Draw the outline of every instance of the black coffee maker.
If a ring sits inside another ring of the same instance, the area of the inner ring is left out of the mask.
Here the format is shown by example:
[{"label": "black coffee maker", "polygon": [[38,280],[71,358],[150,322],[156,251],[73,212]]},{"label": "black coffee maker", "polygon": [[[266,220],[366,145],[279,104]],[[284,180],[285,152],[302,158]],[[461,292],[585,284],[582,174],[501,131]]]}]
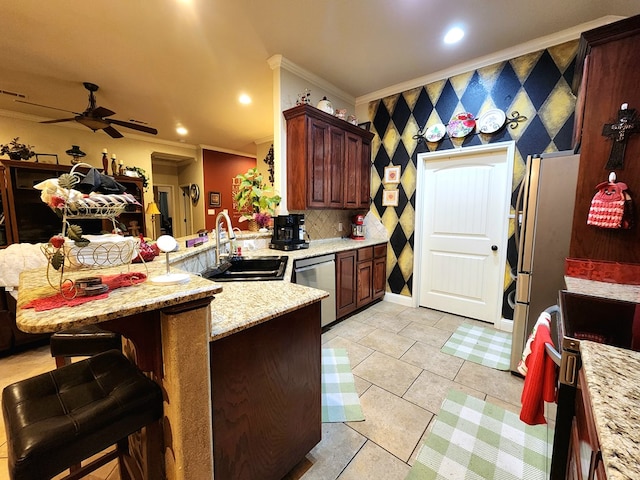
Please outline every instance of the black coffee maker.
[{"label": "black coffee maker", "polygon": [[291,214],[287,215],[282,215],[274,217],[274,227],[272,240],[269,246],[271,249],[284,250],[294,250],[308,248],[309,244],[306,240],[306,234],[304,214]]}]

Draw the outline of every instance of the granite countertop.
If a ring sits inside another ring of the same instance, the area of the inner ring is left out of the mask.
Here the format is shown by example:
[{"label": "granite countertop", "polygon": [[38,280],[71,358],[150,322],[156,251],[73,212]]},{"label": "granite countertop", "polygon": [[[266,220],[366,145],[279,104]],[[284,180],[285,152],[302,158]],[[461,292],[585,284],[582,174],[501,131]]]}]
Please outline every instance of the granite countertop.
[{"label": "granite countertop", "polygon": [[565,276],[565,282],[567,290],[586,295],[633,302],[640,303],[640,285],[619,284],[583,279],[573,277]]},{"label": "granite countertop", "polygon": [[[16,322],[21,330],[31,333],[52,332],[67,328],[101,322],[153,309],[160,308],[215,295],[215,300],[212,304],[211,340],[215,340],[320,300],[328,295],[323,291],[290,283],[295,260],[364,247],[388,242],[386,238],[373,236],[363,241],[339,238],[311,242],[309,249],[286,251],[267,249],[253,250],[249,256],[274,256],[285,255],[289,257],[283,281],[257,281],[216,283],[192,273],[189,283],[170,286],[157,286],[148,282],[111,291],[108,298],[95,300],[78,306],[57,308],[53,316],[50,311],[37,312],[33,309],[21,308],[29,301],[57,293],[46,281],[46,269],[29,270],[21,273]],[[214,248],[215,243],[210,240],[200,246],[182,249],[170,254],[170,263],[182,261]],[[113,267],[108,269],[86,270],[64,274],[72,278],[98,274],[105,275],[123,272],[122,267]],[[165,272],[165,256],[161,255],[147,265],[149,277]],[[130,271],[144,271],[145,266],[133,264]],[[180,245],[184,245],[184,239],[180,239]]]},{"label": "granite countertop", "polygon": [[288,251],[273,250],[268,248],[251,251],[247,257],[283,255],[289,257],[283,281],[264,281],[224,282],[222,291],[211,304],[212,318],[211,330],[212,340],[216,340],[262,322],[320,300],[328,296],[327,292],[291,283],[294,261],[307,258],[374,245],[388,242],[384,237],[372,237],[362,241],[341,238],[335,239],[312,241],[308,249]]},{"label": "granite countertop", "polygon": [[640,480],[640,464],[638,460],[640,453],[640,385],[638,381],[640,369],[640,353],[611,346],[587,341],[581,341],[580,348],[587,387],[593,411],[607,477],[610,480]]},{"label": "granite countertop", "polygon": [[[73,307],[62,307],[51,310],[38,312],[32,308],[22,308],[25,304],[34,299],[46,297],[58,293],[47,281],[46,267],[41,269],[28,270],[21,273],[16,319],[17,326],[23,331],[30,333],[40,333],[53,332],[72,327],[93,324],[143,312],[153,309],[163,308],[212,296],[222,290],[222,286],[193,274],[188,283],[168,286],[157,286],[148,281],[135,285],[111,290],[107,299],[98,299]],[[65,272],[65,278],[76,278],[99,275],[109,275],[127,272],[126,267],[116,267]],[[159,262],[151,262],[145,265],[132,264],[129,271],[146,273],[151,277],[163,274],[166,270],[165,265]],[[59,273],[52,273],[52,281],[59,279]]]}]

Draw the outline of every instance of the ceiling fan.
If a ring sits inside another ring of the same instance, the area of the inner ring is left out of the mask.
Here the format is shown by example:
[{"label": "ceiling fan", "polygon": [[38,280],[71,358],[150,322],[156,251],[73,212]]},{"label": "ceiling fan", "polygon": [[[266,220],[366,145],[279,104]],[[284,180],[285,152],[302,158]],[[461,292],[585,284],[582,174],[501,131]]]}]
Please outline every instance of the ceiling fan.
[{"label": "ceiling fan", "polygon": [[76,121],[94,131],[102,129],[113,138],[123,138],[122,134],[111,125],[113,124],[153,135],[157,134],[157,129],[135,123],[114,119],[107,118],[116,113],[104,107],[96,106],[96,101],[94,93],[99,89],[98,85],[88,82],[83,82],[84,87],[89,91],[89,103],[85,111],[80,113],[21,100],[15,100],[18,102],[68,112],[74,114],[74,117],[51,120],[40,122],[45,124],[72,121]]}]

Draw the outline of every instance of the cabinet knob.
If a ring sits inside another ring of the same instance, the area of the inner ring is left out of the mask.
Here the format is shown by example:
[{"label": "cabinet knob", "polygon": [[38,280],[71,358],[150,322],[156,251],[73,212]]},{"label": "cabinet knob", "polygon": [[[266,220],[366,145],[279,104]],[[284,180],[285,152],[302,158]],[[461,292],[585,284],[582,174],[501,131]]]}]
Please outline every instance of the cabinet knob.
[{"label": "cabinet knob", "polygon": [[498,246],[496,245],[492,245],[491,248],[491,250],[495,252],[496,251],[498,250]]}]

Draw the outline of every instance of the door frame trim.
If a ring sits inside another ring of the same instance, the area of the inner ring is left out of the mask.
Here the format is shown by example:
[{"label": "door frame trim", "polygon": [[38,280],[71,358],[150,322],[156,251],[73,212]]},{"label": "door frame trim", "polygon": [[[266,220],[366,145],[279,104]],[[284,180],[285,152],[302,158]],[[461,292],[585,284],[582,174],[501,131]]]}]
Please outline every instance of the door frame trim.
[{"label": "door frame trim", "polygon": [[[420,268],[423,243],[424,228],[422,219],[424,214],[423,204],[425,195],[424,191],[427,162],[445,157],[466,156],[470,154],[504,152],[507,158],[507,176],[512,178],[506,187],[507,191],[508,206],[503,224],[502,240],[503,246],[499,252],[499,260],[506,267],[508,236],[509,216],[511,207],[510,202],[513,185],[513,170],[515,158],[515,141],[511,141],[499,142],[482,145],[449,149],[418,154],[416,162],[416,188],[415,221],[413,271],[412,300],[413,307],[419,307],[419,294],[421,286],[421,275]],[[501,320],[497,320],[494,324],[497,328],[510,330],[510,325],[503,325],[507,321],[500,316]],[[498,295],[496,310],[500,314],[502,305],[502,295]],[[503,293],[503,283],[501,282],[499,291]]]}]

